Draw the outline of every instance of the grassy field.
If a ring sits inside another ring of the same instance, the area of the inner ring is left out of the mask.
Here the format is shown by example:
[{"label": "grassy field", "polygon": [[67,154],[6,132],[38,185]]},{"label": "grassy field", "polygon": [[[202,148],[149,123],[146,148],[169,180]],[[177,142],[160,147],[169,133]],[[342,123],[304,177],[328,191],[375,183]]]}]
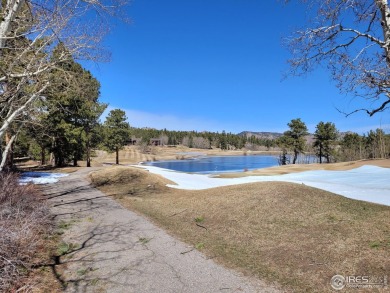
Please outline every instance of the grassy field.
[{"label": "grassy field", "polygon": [[109,167],[96,172],[91,175],[92,182],[105,193],[113,196],[126,207],[147,216],[166,230],[202,251],[210,258],[250,275],[256,276],[271,283],[275,282],[288,291],[301,292],[331,292],[330,279],[334,274],[349,275],[390,276],[390,207],[353,200],[324,191],[303,185],[279,182],[268,182],[230,186],[198,191],[188,191],[171,189],[165,186],[169,182],[162,177],[137,168],[127,167]]}]

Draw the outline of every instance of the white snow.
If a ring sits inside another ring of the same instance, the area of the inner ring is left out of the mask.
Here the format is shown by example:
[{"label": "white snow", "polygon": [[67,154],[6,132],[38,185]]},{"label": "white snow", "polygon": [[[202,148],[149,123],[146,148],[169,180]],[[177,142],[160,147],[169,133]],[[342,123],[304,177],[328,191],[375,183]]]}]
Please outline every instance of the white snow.
[{"label": "white snow", "polygon": [[239,178],[214,178],[209,175],[195,174],[191,174],[164,169],[152,166],[141,166],[137,165],[137,167],[141,167],[148,170],[153,173],[158,174],[176,183],[178,185],[167,185],[172,188],[198,190],[230,185],[256,182],[277,181],[282,181],[303,184],[332,192],[349,198],[371,202],[390,206],[390,169],[367,165],[354,169],[346,171],[327,171],[323,170],[309,171],[282,175],[266,176],[251,176]]},{"label": "white snow", "polygon": [[29,183],[38,184],[49,184],[58,182],[58,178],[64,177],[69,175],[70,174],[58,173],[37,172],[25,172],[23,173],[22,173],[19,180],[20,184],[25,184]]}]

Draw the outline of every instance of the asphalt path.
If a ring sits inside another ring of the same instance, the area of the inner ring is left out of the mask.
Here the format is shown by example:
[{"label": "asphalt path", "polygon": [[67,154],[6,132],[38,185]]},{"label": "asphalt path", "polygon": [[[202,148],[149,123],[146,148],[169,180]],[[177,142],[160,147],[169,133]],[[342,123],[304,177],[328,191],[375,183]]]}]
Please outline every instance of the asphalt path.
[{"label": "asphalt path", "polygon": [[81,168],[80,170],[60,179],[58,183],[45,185],[44,191],[51,205],[51,210],[63,232],[62,256],[57,258],[56,263],[53,269],[66,292],[116,292],[143,293],[156,292],[167,293],[260,292],[280,292],[273,286],[268,285],[257,279],[245,277],[241,274],[217,264],[191,246],[176,239],[143,217],[126,209],[114,200],[91,186],[86,177],[94,168]]}]

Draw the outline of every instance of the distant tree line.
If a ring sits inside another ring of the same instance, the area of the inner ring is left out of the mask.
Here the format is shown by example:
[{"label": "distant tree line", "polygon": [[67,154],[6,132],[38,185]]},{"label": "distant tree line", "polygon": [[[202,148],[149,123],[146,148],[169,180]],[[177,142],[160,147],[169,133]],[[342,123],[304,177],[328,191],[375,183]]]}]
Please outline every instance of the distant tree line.
[{"label": "distant tree line", "polygon": [[0,153],[8,155],[0,156],[1,168],[11,169],[14,163],[14,157],[26,157],[41,161],[42,166],[48,163],[58,167],[65,166],[71,163],[76,167],[78,160],[85,160],[90,167],[94,149],[101,149],[116,153],[116,164],[119,164],[119,152],[125,145],[130,144],[134,141],[140,146],[150,146],[153,140],[158,140],[160,145],[173,146],[182,145],[191,148],[205,149],[218,148],[222,150],[267,150],[280,151],[280,157],[279,161],[281,165],[314,162],[311,158],[316,157],[319,163],[326,163],[364,159],[390,158],[390,136],[380,129],[372,130],[362,135],[350,132],[340,134],[333,122],[319,122],[313,135],[309,134],[306,124],[298,118],[290,121],[287,125],[289,129],[276,139],[262,138],[223,132],[171,131],[166,129],[160,130],[149,128],[138,128],[130,127],[125,112],[119,109],[111,110],[103,124],[99,119],[107,105],[98,100],[100,93],[100,84],[89,72],[73,60],[61,63],[61,68],[51,71],[51,83],[45,91],[45,96],[35,103],[34,107],[35,111],[30,111],[29,123],[23,123],[23,129],[16,123],[9,127],[6,133],[4,142],[0,146]]},{"label": "distant tree line", "polygon": [[[99,90],[99,83],[90,74],[75,63],[71,64],[87,76],[87,83],[73,86],[80,90],[83,89],[82,94],[76,90],[53,89],[53,94],[50,98],[52,104],[44,107],[36,118],[36,123],[31,124],[22,130],[12,148],[12,157],[29,157],[35,160],[39,160],[41,164],[50,163],[58,167],[67,165],[71,163],[76,167],[78,160],[87,160],[87,166],[91,166],[91,154],[93,149],[101,149],[116,153],[116,163],[119,164],[119,150],[131,143],[132,139],[137,138],[137,144],[149,146],[152,139],[158,139],[162,145],[168,145],[173,146],[182,145],[192,148],[208,149],[213,148],[219,148],[223,150],[250,149],[256,149],[260,147],[267,149],[277,146],[275,140],[263,139],[252,136],[248,137],[224,132],[170,131],[165,129],[161,130],[149,128],[138,128],[130,127],[124,111],[116,109],[110,111],[104,123],[99,122],[99,118],[107,105],[98,102]],[[80,77],[77,82],[82,83]]]},{"label": "distant tree line", "polygon": [[149,144],[151,139],[159,139],[163,145],[169,145],[173,146],[178,145],[183,145],[192,148],[208,149],[213,148],[219,148],[223,150],[233,150],[246,148],[249,149],[255,149],[261,146],[267,149],[277,146],[275,140],[265,139],[259,138],[253,135],[253,136],[248,137],[223,131],[221,133],[205,131],[201,132],[195,131],[171,131],[166,129],[160,130],[149,128],[131,128],[131,133],[133,138],[141,139],[142,140],[138,143]]},{"label": "distant tree line", "polygon": [[45,102],[35,114],[33,122],[20,131],[18,138],[11,145],[9,164],[13,164],[13,157],[29,157],[44,164],[48,163],[58,167],[70,164],[77,165],[78,160],[86,160],[87,166],[91,166],[91,158],[95,149],[101,149],[116,153],[116,164],[119,164],[119,150],[135,141],[136,145],[150,147],[152,140],[158,140],[163,146],[174,146],[181,145],[189,147],[202,149],[219,148],[223,150],[267,150],[280,151],[280,165],[312,162],[315,160],[302,160],[301,157],[316,157],[319,163],[390,157],[390,136],[380,129],[361,135],[354,133],[339,133],[334,124],[330,122],[319,122],[313,135],[309,134],[305,123],[298,118],[290,121],[287,125],[289,129],[276,139],[262,138],[223,132],[171,131],[166,129],[140,128],[130,127],[125,112],[119,109],[111,110],[103,123],[99,119],[107,105],[98,101],[100,84],[90,73],[75,62],[64,63],[67,72],[73,71],[78,78],[71,78],[71,85],[62,83],[63,70],[53,73],[53,82],[46,97],[49,102]]},{"label": "distant tree line", "polygon": [[281,152],[279,159],[280,165],[285,165],[290,163],[295,164],[299,155],[305,154],[311,156],[315,155],[320,163],[326,162],[327,163],[342,161],[350,161],[364,159],[376,159],[380,158],[384,159],[390,157],[390,134],[385,134],[382,129],[371,130],[366,134],[361,135],[351,132],[343,133],[339,133],[334,123],[330,122],[318,122],[311,142],[307,139],[309,134],[305,123],[299,119],[293,119],[288,124],[289,130],[285,131],[282,136],[277,139],[276,143],[279,147]]}]

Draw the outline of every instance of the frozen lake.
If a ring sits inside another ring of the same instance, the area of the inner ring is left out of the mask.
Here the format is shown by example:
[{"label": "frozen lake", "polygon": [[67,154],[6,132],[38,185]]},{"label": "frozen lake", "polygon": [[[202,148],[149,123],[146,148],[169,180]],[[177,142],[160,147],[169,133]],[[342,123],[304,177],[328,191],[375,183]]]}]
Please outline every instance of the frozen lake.
[{"label": "frozen lake", "polygon": [[176,171],[194,173],[203,174],[207,174],[229,172],[241,172],[245,170],[251,170],[278,166],[278,156],[248,155],[246,156],[218,156],[202,157],[186,160],[159,161],[153,162],[147,162],[143,164]]}]

